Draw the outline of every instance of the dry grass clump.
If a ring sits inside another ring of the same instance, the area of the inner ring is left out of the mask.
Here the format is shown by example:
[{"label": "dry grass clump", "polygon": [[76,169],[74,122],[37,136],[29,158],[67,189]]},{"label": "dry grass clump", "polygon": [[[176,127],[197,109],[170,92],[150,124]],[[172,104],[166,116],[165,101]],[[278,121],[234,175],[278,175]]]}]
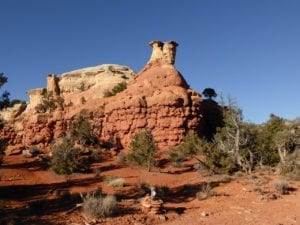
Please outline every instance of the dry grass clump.
[{"label": "dry grass clump", "polygon": [[115,211],[117,206],[117,202],[116,197],[112,195],[108,195],[104,197],[100,194],[101,195],[98,195],[93,192],[88,194],[84,197],[83,202],[83,211],[90,215],[97,218],[102,217],[108,217],[112,215]]},{"label": "dry grass clump", "polygon": [[274,182],[274,187],[276,190],[277,191],[281,194],[284,195],[284,194],[288,194],[289,192],[290,187],[289,186],[287,182],[285,181],[279,181],[275,183]]},{"label": "dry grass clump", "polygon": [[204,200],[214,195],[214,192],[212,192],[212,188],[210,184],[209,183],[205,183],[201,186],[201,190],[200,191],[196,193],[196,198],[199,200]]},{"label": "dry grass clump", "polygon": [[112,180],[108,183],[108,186],[115,187],[123,187],[124,185],[124,178],[116,178]]}]

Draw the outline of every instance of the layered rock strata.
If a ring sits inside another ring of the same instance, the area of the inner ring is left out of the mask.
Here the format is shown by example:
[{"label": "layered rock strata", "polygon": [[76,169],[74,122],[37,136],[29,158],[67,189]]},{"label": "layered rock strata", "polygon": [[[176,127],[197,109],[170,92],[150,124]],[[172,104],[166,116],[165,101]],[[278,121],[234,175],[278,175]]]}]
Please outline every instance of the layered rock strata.
[{"label": "layered rock strata", "polygon": [[[37,145],[46,149],[52,141],[65,135],[68,131],[73,121],[80,115],[86,117],[90,122],[98,138],[103,141],[116,140],[123,148],[128,149],[131,140],[136,133],[146,129],[151,131],[160,149],[165,149],[181,142],[188,129],[197,130],[201,119],[201,105],[202,99],[199,93],[189,88],[188,84],[174,66],[177,43],[173,41],[164,43],[155,41],[150,43],[153,50],[149,61],[139,74],[135,75],[132,70],[127,67],[120,67],[116,65],[107,65],[69,72],[57,77],[51,74],[47,78],[47,90],[64,99],[65,105],[50,113],[36,113],[33,106],[42,100],[33,93],[41,93],[40,89],[29,92],[30,98],[30,105],[21,118],[3,129],[1,135],[7,137],[11,145],[21,144],[25,146]],[[112,88],[122,81],[127,82],[127,89],[111,97],[104,97],[103,92]],[[86,102],[79,101],[84,98]]]}]

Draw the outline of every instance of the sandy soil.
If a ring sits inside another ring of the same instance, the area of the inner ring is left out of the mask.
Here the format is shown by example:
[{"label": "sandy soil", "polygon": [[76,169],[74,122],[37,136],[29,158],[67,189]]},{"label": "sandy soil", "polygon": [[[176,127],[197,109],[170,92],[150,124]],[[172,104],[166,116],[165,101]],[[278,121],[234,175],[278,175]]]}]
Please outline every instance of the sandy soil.
[{"label": "sandy soil", "polygon": [[[202,224],[208,225],[213,224],[226,224],[235,225],[244,224],[277,225],[281,224],[288,225],[300,224],[300,182],[285,180],[290,186],[288,194],[282,195],[275,190],[274,183],[282,182],[283,178],[276,175],[270,170],[259,171],[251,175],[217,176],[204,176],[193,170],[193,161],[186,162],[182,168],[175,168],[168,164],[161,165],[160,169],[156,168],[150,172],[138,167],[131,167],[118,163],[116,157],[106,156],[102,162],[93,164],[93,168],[91,172],[84,174],[75,174],[68,178],[54,174],[48,167],[46,162],[40,162],[35,159],[26,159],[21,156],[5,156],[5,162],[0,168],[0,224],[69,224],[77,225],[96,224],[130,224],[134,225],[149,224],[161,224],[176,225],[187,224],[191,225]],[[118,201],[118,210],[112,218],[102,218],[95,220],[86,216],[76,204],[81,203],[80,193],[86,193],[97,189],[101,187],[103,194],[116,194]],[[160,197],[164,201],[162,214],[153,216],[141,212],[140,200],[148,192],[143,186],[156,186]],[[109,187],[105,180],[111,176],[124,178],[125,182],[124,187]],[[196,199],[196,195],[207,183],[212,188],[207,198]]]}]

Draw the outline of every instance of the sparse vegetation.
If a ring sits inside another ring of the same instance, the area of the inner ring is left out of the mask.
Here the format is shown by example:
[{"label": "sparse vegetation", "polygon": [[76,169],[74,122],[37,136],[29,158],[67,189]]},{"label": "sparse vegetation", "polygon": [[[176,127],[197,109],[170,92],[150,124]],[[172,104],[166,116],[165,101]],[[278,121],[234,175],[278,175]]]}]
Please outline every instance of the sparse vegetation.
[{"label": "sparse vegetation", "polygon": [[123,187],[124,185],[124,178],[118,177],[109,177],[111,178],[107,179],[107,185],[113,187]]},{"label": "sparse vegetation", "polygon": [[[0,98],[0,110],[1,110],[9,106],[10,103],[9,96],[10,95],[9,92],[5,91]],[[7,140],[3,138],[0,138],[0,165],[2,164],[3,160],[3,158],[7,143]],[[7,81],[7,77],[5,77],[3,73],[0,73],[0,89]],[[4,128],[5,122],[0,116],[0,130]]]},{"label": "sparse vegetation", "polygon": [[127,84],[124,80],[124,82],[119,83],[115,86],[113,88],[110,92],[109,90],[104,91],[104,97],[108,97],[113,96],[120,92],[121,92],[127,88]]},{"label": "sparse vegetation", "polygon": [[155,159],[157,151],[157,149],[155,141],[150,131],[146,130],[136,134],[131,142],[131,152],[128,156],[128,160],[133,163],[143,166],[148,170],[146,171],[150,171],[151,169],[155,164]]},{"label": "sparse vegetation", "polygon": [[112,216],[116,209],[117,205],[117,201],[115,196],[111,195],[103,196],[94,192],[93,192],[86,195],[83,200],[83,211],[91,216],[99,218],[100,217],[107,217]]},{"label": "sparse vegetation", "polygon": [[199,200],[204,200],[208,198],[213,195],[212,189],[209,183],[203,183],[205,184],[201,185],[201,189],[200,191],[196,193],[196,198]]},{"label": "sparse vegetation", "polygon": [[86,100],[83,95],[80,100],[82,102],[80,103],[84,105],[86,102]]},{"label": "sparse vegetation", "polygon": [[274,187],[276,191],[278,191],[280,194],[285,195],[283,194],[288,194],[289,192],[289,186],[287,182],[285,181],[279,181],[275,183],[274,182]]},{"label": "sparse vegetation", "polygon": [[78,141],[81,144],[85,146],[94,145],[98,143],[97,138],[93,132],[92,128],[91,128],[90,124],[83,116],[79,116],[76,121],[72,123],[71,128],[71,137],[74,141]]},{"label": "sparse vegetation", "polygon": [[58,107],[63,107],[64,105],[64,99],[61,97],[59,96],[55,97],[52,91],[48,92],[49,91],[44,90],[42,98],[42,103],[38,104],[35,108],[36,112],[41,113],[43,113],[50,112],[50,113]]},{"label": "sparse vegetation", "polygon": [[3,162],[3,158],[4,154],[6,148],[7,140],[2,138],[1,140],[0,138],[0,166]]},{"label": "sparse vegetation", "polygon": [[168,159],[173,165],[173,166],[177,167],[181,167],[186,157],[185,156],[184,151],[182,151],[180,147],[176,146],[175,147],[171,147],[168,151],[167,154],[168,152]]},{"label": "sparse vegetation", "polygon": [[[9,100],[10,93],[8,91],[4,91],[0,97],[0,110],[1,110],[10,106],[10,98]],[[5,74],[1,73],[0,74],[0,88],[6,83],[7,83],[8,78],[3,75]]]},{"label": "sparse vegetation", "polygon": [[31,155],[35,156],[42,153],[41,149],[39,148],[37,147],[39,146],[31,146],[29,150],[30,154],[33,154]]},{"label": "sparse vegetation", "polygon": [[53,146],[52,151],[51,167],[54,172],[58,174],[69,175],[80,169],[79,149],[78,148],[74,148],[74,146],[72,142],[69,138],[65,137],[62,141],[62,143]]},{"label": "sparse vegetation", "polygon": [[295,180],[300,180],[300,152],[296,151],[298,152],[295,152],[286,156],[286,159],[284,163],[283,162],[279,163],[280,174],[288,177]]}]

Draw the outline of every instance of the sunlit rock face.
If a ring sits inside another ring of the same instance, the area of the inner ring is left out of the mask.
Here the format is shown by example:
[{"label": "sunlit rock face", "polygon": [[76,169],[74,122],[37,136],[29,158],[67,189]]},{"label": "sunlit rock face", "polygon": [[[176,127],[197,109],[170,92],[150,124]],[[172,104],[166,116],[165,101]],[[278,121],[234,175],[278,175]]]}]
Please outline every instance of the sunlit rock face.
[{"label": "sunlit rock face", "polygon": [[129,83],[133,78],[135,74],[133,70],[128,67],[114,64],[105,64],[99,66],[91,67],[77,70],[61,74],[58,80],[58,84],[60,92],[63,93],[78,92],[89,89],[96,86],[103,87],[110,87],[111,85],[119,83],[124,81]]},{"label": "sunlit rock face", "polygon": [[[181,74],[174,66],[177,43],[173,41],[165,42],[154,41],[149,43],[152,48],[150,59],[143,69],[137,75],[129,67],[110,64],[86,68],[65,73],[57,76],[48,74],[46,90],[64,99],[64,105],[57,108],[52,112],[42,114],[35,112],[34,107],[30,107],[18,122],[18,126],[12,126],[5,128],[5,134],[10,140],[10,144],[21,144],[25,146],[37,145],[47,149],[52,141],[67,134],[73,121],[80,115],[85,117],[90,123],[96,135],[100,141],[115,140],[119,146],[128,149],[133,136],[138,132],[148,129],[153,135],[158,147],[162,150],[181,143],[188,129],[197,130],[201,119],[200,107],[203,99],[199,93],[191,89]],[[105,97],[104,92],[111,89],[121,82],[127,82],[127,89],[118,93],[114,96]],[[41,92],[29,91],[30,105],[35,105],[41,102]]]}]

